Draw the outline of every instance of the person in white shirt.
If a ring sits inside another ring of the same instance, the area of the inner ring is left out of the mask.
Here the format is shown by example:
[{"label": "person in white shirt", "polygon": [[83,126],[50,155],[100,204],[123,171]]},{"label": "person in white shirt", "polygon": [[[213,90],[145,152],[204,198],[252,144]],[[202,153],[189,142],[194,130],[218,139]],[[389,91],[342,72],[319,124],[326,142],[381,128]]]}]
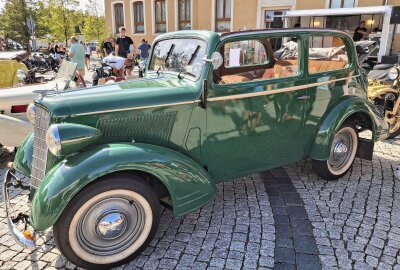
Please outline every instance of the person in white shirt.
[{"label": "person in white shirt", "polygon": [[85,65],[87,70],[89,70],[90,62],[91,53],[91,51],[92,53],[91,48],[89,43],[84,44],[81,40],[81,44],[84,46],[85,50]]},{"label": "person in white shirt", "polygon": [[131,66],[132,64],[132,60],[128,58],[124,58],[119,56],[116,56],[112,54],[111,54],[104,58],[103,59],[103,63],[108,65],[112,67],[113,69],[113,74],[118,77],[123,77],[124,75],[124,68],[127,66]]}]

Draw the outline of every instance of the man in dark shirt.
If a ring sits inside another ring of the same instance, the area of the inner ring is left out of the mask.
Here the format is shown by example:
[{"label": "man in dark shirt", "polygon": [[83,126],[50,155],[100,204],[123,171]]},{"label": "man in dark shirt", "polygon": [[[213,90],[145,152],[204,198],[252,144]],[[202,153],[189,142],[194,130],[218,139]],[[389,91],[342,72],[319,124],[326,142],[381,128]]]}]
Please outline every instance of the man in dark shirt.
[{"label": "man in dark shirt", "polygon": [[361,40],[366,37],[369,33],[365,27],[365,21],[360,21],[359,25],[355,30],[353,37],[354,42],[360,41]]},{"label": "man in dark shirt", "polygon": [[106,57],[114,51],[113,40],[113,38],[111,37],[107,37],[107,38],[103,45],[103,48],[105,56]]},{"label": "man in dark shirt", "polygon": [[143,60],[146,60],[148,57],[148,52],[150,48],[150,46],[145,39],[142,39],[142,43],[139,47],[140,54],[140,58]]},{"label": "man in dark shirt", "polygon": [[[135,51],[134,46],[133,40],[130,37],[126,36],[126,30],[123,26],[119,29],[120,33],[120,37],[118,39],[117,37],[115,52],[116,55],[124,58],[128,58],[128,56],[130,53]],[[128,75],[131,75],[131,70],[128,66],[126,69],[127,69]],[[131,47],[132,44],[132,49]]]}]

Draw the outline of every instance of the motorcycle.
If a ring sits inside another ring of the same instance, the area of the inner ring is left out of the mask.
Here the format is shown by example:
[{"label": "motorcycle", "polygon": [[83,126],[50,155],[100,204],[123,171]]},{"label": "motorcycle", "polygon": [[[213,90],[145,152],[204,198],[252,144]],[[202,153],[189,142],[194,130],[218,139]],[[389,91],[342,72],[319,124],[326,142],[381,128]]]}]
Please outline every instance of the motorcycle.
[{"label": "motorcycle", "polygon": [[378,64],[368,74],[368,79],[369,83],[368,90],[368,96],[370,100],[374,102],[377,106],[386,108],[385,113],[385,118],[389,125],[389,135],[388,139],[392,139],[400,135],[400,69],[399,65],[383,64]]}]

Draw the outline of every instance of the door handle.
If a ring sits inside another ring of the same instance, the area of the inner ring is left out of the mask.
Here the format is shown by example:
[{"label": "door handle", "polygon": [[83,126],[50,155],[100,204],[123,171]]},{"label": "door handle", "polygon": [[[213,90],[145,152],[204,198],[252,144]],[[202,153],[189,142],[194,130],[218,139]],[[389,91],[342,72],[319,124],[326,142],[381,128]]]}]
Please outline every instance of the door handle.
[{"label": "door handle", "polygon": [[310,96],[309,96],[303,95],[305,96],[298,96],[297,99],[300,100],[306,100],[310,99]]}]

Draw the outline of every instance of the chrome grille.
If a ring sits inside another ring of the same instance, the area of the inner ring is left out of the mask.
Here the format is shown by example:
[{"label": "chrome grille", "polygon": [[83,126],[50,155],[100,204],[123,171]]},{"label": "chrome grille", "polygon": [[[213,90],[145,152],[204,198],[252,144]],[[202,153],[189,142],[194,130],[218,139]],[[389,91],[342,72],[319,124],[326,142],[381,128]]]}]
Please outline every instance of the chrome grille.
[{"label": "chrome grille", "polygon": [[45,140],[46,138],[46,133],[49,127],[50,123],[50,113],[46,110],[36,105],[36,112],[34,128],[34,138],[33,155],[31,177],[31,185],[37,188],[41,181],[44,177],[46,173],[47,156],[48,150],[47,145]]}]

